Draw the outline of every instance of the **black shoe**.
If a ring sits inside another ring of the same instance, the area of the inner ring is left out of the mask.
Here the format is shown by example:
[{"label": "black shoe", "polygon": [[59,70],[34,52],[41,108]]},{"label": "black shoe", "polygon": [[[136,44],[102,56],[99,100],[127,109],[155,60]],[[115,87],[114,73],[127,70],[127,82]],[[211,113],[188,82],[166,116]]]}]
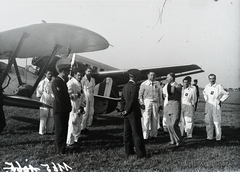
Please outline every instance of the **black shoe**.
[{"label": "black shoe", "polygon": [[81,134],[86,134],[90,131],[86,128],[82,130],[81,129]]},{"label": "black shoe", "polygon": [[206,141],[211,142],[215,140],[212,139],[206,139]]},{"label": "black shoe", "polygon": [[138,158],[136,159],[141,159],[146,158],[146,155],[141,155],[136,157]]}]

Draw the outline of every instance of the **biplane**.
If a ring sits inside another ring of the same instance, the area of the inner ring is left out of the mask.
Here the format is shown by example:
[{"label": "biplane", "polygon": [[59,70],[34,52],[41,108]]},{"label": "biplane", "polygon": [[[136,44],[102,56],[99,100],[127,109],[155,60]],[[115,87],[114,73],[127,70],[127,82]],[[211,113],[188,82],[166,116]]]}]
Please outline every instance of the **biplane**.
[{"label": "biplane", "polygon": [[[109,44],[107,40],[101,36],[93,32],[80,27],[63,24],[55,24],[46,23],[42,24],[37,24],[24,27],[3,32],[0,32],[0,59],[8,59],[9,63],[4,66],[0,64],[1,69],[4,69],[4,75],[14,71],[18,81],[18,90],[10,94],[5,94],[4,99],[4,104],[6,105],[33,108],[38,108],[41,106],[49,106],[32,98],[34,91],[44,75],[46,69],[52,70],[55,75],[57,74],[56,65],[61,58],[67,58],[71,63],[74,58],[74,63],[80,70],[85,71],[86,67],[89,66],[94,70],[92,76],[95,78],[96,84],[94,91],[95,100],[94,105],[95,114],[109,113],[115,110],[120,99],[119,96],[119,92],[123,86],[128,80],[128,69],[118,69],[94,60],[75,54],[76,53],[86,52],[102,50],[108,48]],[[150,70],[155,72],[159,81],[164,80],[169,72],[175,72],[177,78],[178,77],[204,72],[200,67],[194,64],[187,65],[152,67],[140,68],[141,74],[139,83],[147,79],[147,72]],[[34,73],[30,75],[31,77],[35,77],[35,82],[26,85],[22,81],[20,75],[19,68],[16,63],[16,58],[26,58],[28,57],[32,57],[32,65],[36,66],[36,69]],[[6,76],[2,86],[7,85]],[[22,85],[24,85],[23,89],[20,89]]]}]

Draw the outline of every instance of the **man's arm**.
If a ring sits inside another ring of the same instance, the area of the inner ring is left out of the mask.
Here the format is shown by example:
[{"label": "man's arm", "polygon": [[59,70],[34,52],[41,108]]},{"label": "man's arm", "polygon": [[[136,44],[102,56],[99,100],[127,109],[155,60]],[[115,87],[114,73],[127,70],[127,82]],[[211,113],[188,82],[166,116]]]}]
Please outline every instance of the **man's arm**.
[{"label": "man's arm", "polygon": [[41,80],[43,81],[39,81],[41,82],[39,83],[37,88],[36,91],[36,97],[41,98],[42,95],[44,90],[43,91],[44,87],[43,89],[44,85],[43,82],[44,84],[44,80]]},{"label": "man's arm", "polygon": [[144,104],[143,97],[144,91],[144,87],[143,82],[140,86],[139,93],[139,97],[138,97],[140,105],[143,105]]},{"label": "man's arm", "polygon": [[138,92],[136,84],[133,84],[130,91],[129,90],[130,96],[129,95],[130,100],[128,101],[127,110],[126,108],[127,115],[134,107],[134,102],[137,101],[138,101]]},{"label": "man's arm", "polygon": [[220,85],[219,84],[220,89],[219,87],[219,98],[220,102],[223,102],[229,98],[229,93],[225,91],[223,87]]},{"label": "man's arm", "polygon": [[203,91],[203,95],[206,102],[208,100],[207,91],[207,86],[206,86]]}]

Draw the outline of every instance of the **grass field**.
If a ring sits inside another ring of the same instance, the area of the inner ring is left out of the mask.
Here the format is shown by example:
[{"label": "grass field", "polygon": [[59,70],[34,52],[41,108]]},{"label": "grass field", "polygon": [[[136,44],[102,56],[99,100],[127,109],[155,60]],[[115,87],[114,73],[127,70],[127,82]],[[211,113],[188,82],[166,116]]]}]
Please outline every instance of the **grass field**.
[{"label": "grass field", "polygon": [[[73,152],[65,155],[57,155],[54,151],[54,135],[38,136],[39,115],[39,111],[35,110],[11,107],[4,107],[7,123],[6,127],[0,136],[0,171],[10,171],[11,164],[15,167],[28,167],[39,168],[39,171],[47,171],[47,166],[49,166],[49,171],[66,171],[72,169],[71,171],[164,171],[240,171],[240,109],[239,92],[232,92],[230,98],[222,107],[223,112],[222,119],[223,140],[219,143],[215,142],[208,142],[205,140],[206,136],[204,121],[204,103],[201,98],[195,117],[195,126],[193,135],[193,139],[184,139],[184,145],[181,147],[168,146],[169,138],[167,133],[160,131],[157,139],[146,141],[147,159],[137,159],[134,156],[126,159],[124,152],[123,141],[123,120],[115,113],[98,116],[90,132],[86,135],[82,135],[80,139],[81,141]],[[64,163],[69,166],[60,168],[58,164],[63,166]]]}]

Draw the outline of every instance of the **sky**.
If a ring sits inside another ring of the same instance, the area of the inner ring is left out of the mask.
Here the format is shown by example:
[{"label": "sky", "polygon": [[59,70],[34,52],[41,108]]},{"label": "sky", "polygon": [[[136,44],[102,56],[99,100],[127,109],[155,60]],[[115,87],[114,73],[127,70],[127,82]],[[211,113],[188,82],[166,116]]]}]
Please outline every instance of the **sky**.
[{"label": "sky", "polygon": [[[211,72],[217,75],[217,82],[221,84],[226,88],[240,88],[240,82],[240,1],[238,0],[30,0],[0,0],[0,31],[7,30],[31,24],[40,23],[43,19],[48,23],[64,23],[79,26],[93,31],[101,35],[109,41],[110,47],[104,50],[95,52],[81,53],[80,55],[112,66],[121,69],[138,68],[142,67],[173,66],[191,64],[197,64],[206,72],[192,75],[192,79],[199,79],[199,86],[204,87],[208,82],[208,76]],[[26,61],[19,61],[21,66],[26,66]],[[181,82],[182,78],[180,78],[176,81]]]}]

